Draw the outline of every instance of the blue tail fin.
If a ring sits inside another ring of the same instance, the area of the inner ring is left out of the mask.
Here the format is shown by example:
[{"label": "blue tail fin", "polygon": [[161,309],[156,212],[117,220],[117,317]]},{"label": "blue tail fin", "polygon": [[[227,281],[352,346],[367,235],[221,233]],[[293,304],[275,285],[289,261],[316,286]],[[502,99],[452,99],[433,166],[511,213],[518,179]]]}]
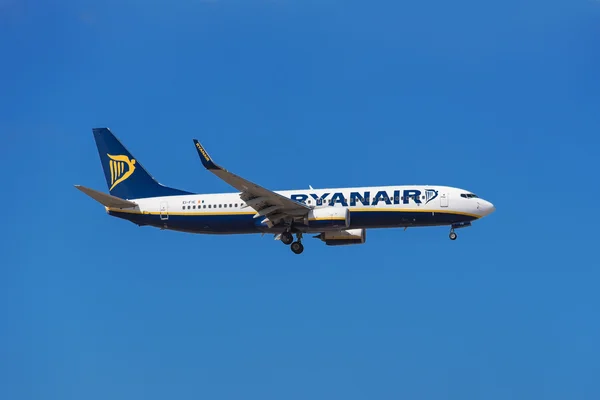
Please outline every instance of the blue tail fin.
[{"label": "blue tail fin", "polygon": [[131,199],[180,195],[190,194],[192,193],[163,186],[154,179],[111,132],[108,128],[94,128],[93,132],[110,194],[123,199]]}]

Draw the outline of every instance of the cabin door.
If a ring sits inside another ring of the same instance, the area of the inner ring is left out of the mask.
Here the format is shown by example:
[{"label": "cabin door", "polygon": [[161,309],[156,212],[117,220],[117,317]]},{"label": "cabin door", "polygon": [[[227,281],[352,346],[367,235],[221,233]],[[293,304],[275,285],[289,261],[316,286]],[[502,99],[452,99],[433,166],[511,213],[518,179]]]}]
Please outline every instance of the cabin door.
[{"label": "cabin door", "polygon": [[443,207],[448,207],[449,203],[448,194],[446,193],[441,193],[440,196],[440,206]]},{"label": "cabin door", "polygon": [[160,219],[163,220],[168,220],[168,202],[166,201],[161,201],[160,206]]}]

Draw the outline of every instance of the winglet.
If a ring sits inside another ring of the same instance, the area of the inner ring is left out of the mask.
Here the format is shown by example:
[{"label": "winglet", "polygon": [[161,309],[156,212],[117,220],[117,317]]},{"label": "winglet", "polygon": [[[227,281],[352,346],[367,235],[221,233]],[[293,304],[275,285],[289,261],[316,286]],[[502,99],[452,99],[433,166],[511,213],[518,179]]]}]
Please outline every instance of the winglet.
[{"label": "winglet", "polygon": [[206,169],[211,170],[215,170],[220,169],[212,160],[206,151],[199,142],[198,140],[194,139],[193,139],[195,146],[197,150],[202,163],[205,167]]}]

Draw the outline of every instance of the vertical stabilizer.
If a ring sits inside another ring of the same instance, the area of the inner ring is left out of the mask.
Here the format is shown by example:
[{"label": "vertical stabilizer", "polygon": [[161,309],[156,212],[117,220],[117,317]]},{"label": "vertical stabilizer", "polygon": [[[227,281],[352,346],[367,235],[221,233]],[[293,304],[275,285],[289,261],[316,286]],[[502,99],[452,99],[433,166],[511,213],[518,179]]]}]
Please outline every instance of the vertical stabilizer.
[{"label": "vertical stabilizer", "polygon": [[94,128],[93,132],[109,191],[111,195],[124,199],[131,199],[192,194],[188,192],[164,186],[159,183],[146,171],[142,165],[125,147],[112,133],[108,128]]}]

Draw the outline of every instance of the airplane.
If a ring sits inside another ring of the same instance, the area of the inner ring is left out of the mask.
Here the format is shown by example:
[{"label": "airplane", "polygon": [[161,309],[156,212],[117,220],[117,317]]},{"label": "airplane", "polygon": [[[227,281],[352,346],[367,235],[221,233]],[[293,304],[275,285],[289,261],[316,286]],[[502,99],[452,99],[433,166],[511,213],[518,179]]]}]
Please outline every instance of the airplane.
[{"label": "airplane", "polygon": [[75,187],[104,206],[108,215],[130,221],[139,226],[149,226],[167,230],[201,234],[273,234],[275,239],[289,246],[294,254],[301,254],[304,249],[302,242],[303,234],[313,234],[328,246],[362,244],[366,243],[366,231],[370,229],[445,226],[450,228],[449,239],[456,240],[456,229],[468,227],[475,221],[495,212],[495,205],[467,190],[446,186],[424,185],[406,185],[316,189],[272,191],[239,176],[216,164],[198,140],[193,141],[202,164],[206,169],[233,187],[238,192],[209,194],[195,193],[165,186],[159,183],[125,147],[109,128],[92,128],[106,180],[109,194],[79,185]]}]

